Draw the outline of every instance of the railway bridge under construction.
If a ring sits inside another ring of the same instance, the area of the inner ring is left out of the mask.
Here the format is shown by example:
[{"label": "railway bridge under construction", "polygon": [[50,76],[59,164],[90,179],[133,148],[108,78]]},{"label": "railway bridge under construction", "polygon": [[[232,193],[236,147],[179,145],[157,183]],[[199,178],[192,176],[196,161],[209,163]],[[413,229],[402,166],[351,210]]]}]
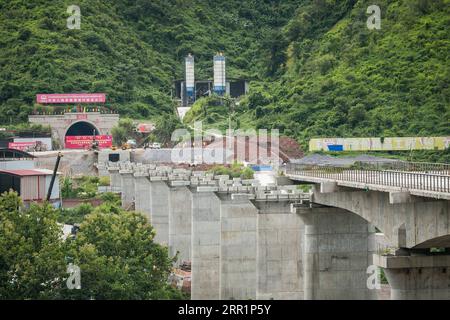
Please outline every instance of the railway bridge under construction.
[{"label": "railway bridge under construction", "polygon": [[[450,215],[449,211],[450,187],[449,167],[445,165],[393,164],[361,163],[348,167],[287,165],[283,185],[260,186],[257,181],[219,176],[210,173],[128,162],[99,164],[109,171],[111,179],[111,190],[121,192],[122,204],[125,208],[133,207],[146,215],[156,231],[155,241],[167,245],[172,256],[178,252],[178,263],[191,260],[191,298],[196,299],[377,299],[377,292],[368,286],[368,267],[376,265],[384,269],[391,288],[391,299],[450,299]],[[375,237],[376,227],[383,232],[394,249],[390,252],[376,245]],[[296,184],[309,184],[313,187],[309,193],[301,192]]]}]

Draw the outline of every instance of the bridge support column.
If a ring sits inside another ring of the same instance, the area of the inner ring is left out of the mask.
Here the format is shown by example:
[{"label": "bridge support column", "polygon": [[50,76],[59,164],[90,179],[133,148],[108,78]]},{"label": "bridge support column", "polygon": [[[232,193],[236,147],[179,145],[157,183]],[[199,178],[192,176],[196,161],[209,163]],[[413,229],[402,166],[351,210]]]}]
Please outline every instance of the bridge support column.
[{"label": "bridge support column", "polygon": [[148,175],[139,174],[135,173],[135,210],[140,212],[145,215],[151,224],[151,218],[150,211],[151,213],[150,190],[150,183]]},{"label": "bridge support column", "polygon": [[165,181],[151,181],[150,192],[150,213],[151,217],[150,219],[156,233],[155,237],[155,241],[163,245],[169,245],[169,210],[168,206],[169,200],[169,188]]},{"label": "bridge support column", "polygon": [[220,201],[214,192],[202,192],[192,191],[192,213],[191,228],[192,232],[191,265],[191,300],[220,300],[220,235],[221,231],[220,218]]},{"label": "bridge support column", "polygon": [[258,237],[257,241],[258,247],[257,251],[258,261],[258,284],[257,299],[267,300],[271,299],[282,300],[304,300],[303,277],[303,259],[304,227],[303,223],[297,214],[291,212],[291,202],[287,201],[254,201],[255,204],[259,210],[258,219]]},{"label": "bridge support column", "polygon": [[130,170],[122,170],[118,172],[120,172],[121,180],[121,196],[122,208],[127,209],[131,207],[134,202],[135,190],[134,183],[134,179],[133,172]]},{"label": "bridge support column", "polygon": [[119,173],[119,168],[109,168],[108,170],[110,174],[110,187],[112,192],[116,192],[121,191],[121,177]]},{"label": "bridge support column", "polygon": [[386,256],[374,255],[374,260],[375,264],[383,268],[386,276],[391,287],[391,300],[450,300],[450,255],[416,256]]},{"label": "bridge support column", "polygon": [[374,229],[362,218],[348,211],[332,207],[296,208],[305,224],[304,265],[304,287],[305,299],[309,300],[364,299],[375,299],[376,292],[367,289],[367,267],[372,264],[372,257],[374,245],[370,242],[374,242]]},{"label": "bridge support column", "polygon": [[169,215],[169,252],[172,257],[178,252],[179,252],[177,263],[181,263],[183,261],[191,261],[191,218],[192,206],[191,191],[185,186],[181,187],[171,187],[169,190],[169,203],[168,207]]},{"label": "bridge support column", "polygon": [[229,195],[218,195],[221,200],[220,210],[221,228],[221,239],[220,243],[221,253],[220,257],[221,263],[221,281],[220,283],[222,300],[241,300],[256,299],[257,291],[257,221],[258,211],[254,205],[249,201],[247,195],[235,195],[232,200]]}]

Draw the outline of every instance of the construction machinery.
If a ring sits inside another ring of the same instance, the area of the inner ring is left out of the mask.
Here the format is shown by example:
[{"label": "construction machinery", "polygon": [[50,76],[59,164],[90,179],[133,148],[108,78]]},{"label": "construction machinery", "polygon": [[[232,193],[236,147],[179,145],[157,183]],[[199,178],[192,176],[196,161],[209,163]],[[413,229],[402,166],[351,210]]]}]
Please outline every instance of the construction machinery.
[{"label": "construction machinery", "polygon": [[131,149],[135,149],[137,146],[136,140],[132,139],[128,139],[126,143],[123,143],[121,147],[123,151],[124,150]]}]

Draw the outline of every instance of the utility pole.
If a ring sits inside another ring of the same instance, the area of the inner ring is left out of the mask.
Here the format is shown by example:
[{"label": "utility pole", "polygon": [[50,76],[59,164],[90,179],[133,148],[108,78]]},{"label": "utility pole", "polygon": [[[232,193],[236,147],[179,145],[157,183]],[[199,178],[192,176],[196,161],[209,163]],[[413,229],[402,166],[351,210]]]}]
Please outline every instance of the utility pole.
[{"label": "utility pole", "polygon": [[230,146],[230,150],[233,151],[234,149],[234,140],[232,140],[232,132],[231,117],[232,113],[234,116],[234,101],[231,97],[230,100],[231,101],[226,100],[228,105],[229,118],[228,139],[231,143]]},{"label": "utility pole", "polygon": [[46,199],[48,202],[50,199],[53,187],[57,173],[58,168],[59,166],[60,160],[63,156],[61,152],[59,152],[57,156],[57,158],[54,169],[52,177],[48,191]]}]

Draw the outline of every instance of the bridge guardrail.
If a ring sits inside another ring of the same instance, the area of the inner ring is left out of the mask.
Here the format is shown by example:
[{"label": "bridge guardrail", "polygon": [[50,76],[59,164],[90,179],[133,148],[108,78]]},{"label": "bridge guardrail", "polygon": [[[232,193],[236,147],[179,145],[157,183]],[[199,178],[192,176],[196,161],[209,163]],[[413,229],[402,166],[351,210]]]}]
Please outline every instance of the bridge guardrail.
[{"label": "bridge guardrail", "polygon": [[357,162],[350,166],[322,165],[292,164],[287,164],[286,173],[294,175],[362,183],[411,189],[446,193],[450,192],[450,165],[446,164],[420,163],[404,162]]},{"label": "bridge guardrail", "polygon": [[354,163],[354,167],[362,169],[383,170],[387,170],[405,172],[421,172],[433,174],[434,173],[441,175],[450,175],[450,164],[436,163],[418,162],[396,161],[387,162],[385,161],[359,161]]}]

